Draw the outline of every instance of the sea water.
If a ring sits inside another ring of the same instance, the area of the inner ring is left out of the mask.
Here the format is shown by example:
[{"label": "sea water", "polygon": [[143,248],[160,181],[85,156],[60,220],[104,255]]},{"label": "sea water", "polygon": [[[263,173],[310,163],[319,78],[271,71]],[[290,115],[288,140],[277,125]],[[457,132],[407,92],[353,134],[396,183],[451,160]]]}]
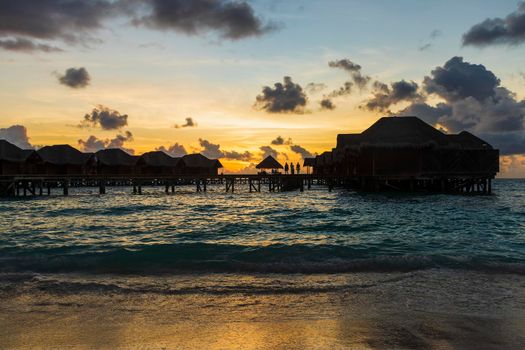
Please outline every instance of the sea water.
[{"label": "sea water", "polygon": [[[524,342],[525,316],[525,180],[495,180],[493,196],[477,196],[382,193],[368,194],[339,189],[330,192],[322,185],[303,192],[249,193],[248,188],[236,187],[236,193],[226,193],[222,186],[209,186],[207,193],[195,193],[193,187],[179,187],[174,194],[165,195],[161,187],[145,187],[142,195],[132,195],[130,187],[107,188],[107,195],[98,195],[96,189],[71,189],[68,197],[56,196],[0,201],[0,330],[0,339],[14,347],[34,346],[35,337],[23,337],[29,327],[45,341],[49,332],[42,324],[55,324],[55,328],[70,329],[57,335],[55,344],[100,347],[115,334],[87,339],[69,338],[71,324],[78,322],[79,330],[91,323],[95,333],[99,333],[98,325],[116,317],[120,336],[114,346],[134,347],[126,341],[141,332],[129,330],[137,326],[136,317],[144,317],[141,324],[153,334],[163,327],[172,327],[150,343],[140,337],[139,342],[153,347],[216,348],[233,348],[232,344],[206,342],[206,334],[201,337],[201,343],[189,343],[185,327],[209,321],[205,334],[219,324],[242,324],[247,333],[253,322],[295,322],[293,328],[313,331],[320,342],[310,348],[362,347],[441,348],[475,348],[482,343],[494,348],[513,347]],[[270,337],[261,343],[242,343],[242,348],[271,348],[272,340],[292,348],[304,335],[289,330],[278,334],[296,334],[294,339]],[[340,333],[342,323],[354,331],[349,334]],[[318,322],[328,334],[318,334]],[[128,337],[122,336],[123,328],[130,332]],[[166,333],[179,335],[167,340]]]}]

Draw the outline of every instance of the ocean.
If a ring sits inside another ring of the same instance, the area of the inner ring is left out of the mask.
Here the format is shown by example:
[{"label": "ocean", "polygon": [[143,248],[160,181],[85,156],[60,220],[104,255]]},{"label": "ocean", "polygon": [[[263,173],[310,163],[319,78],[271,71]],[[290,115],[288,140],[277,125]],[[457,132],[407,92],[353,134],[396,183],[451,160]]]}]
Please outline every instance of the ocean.
[{"label": "ocean", "polygon": [[0,201],[0,344],[0,348],[92,348],[277,349],[392,348],[481,349],[520,348],[525,342],[525,180],[495,180],[493,196],[476,196],[381,193],[365,194],[339,189],[329,192],[322,185],[303,192],[251,193],[241,186],[233,193],[225,193],[223,186],[210,186],[207,193],[195,193],[194,187],[181,187],[172,195],[163,194],[163,187],[145,187],[142,195],[132,195],[130,187],[107,188],[107,195],[97,195],[97,189],[71,189],[69,197],[57,196]]}]

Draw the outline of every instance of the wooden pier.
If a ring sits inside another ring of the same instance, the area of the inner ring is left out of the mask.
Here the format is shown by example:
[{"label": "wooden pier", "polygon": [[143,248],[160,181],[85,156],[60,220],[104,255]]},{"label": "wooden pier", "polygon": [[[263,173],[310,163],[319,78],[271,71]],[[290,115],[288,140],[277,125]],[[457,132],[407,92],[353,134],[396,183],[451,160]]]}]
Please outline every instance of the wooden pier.
[{"label": "wooden pier", "polygon": [[194,188],[196,192],[207,192],[209,185],[223,186],[225,192],[233,193],[240,190],[240,186],[247,187],[248,192],[277,192],[310,190],[313,185],[324,188],[329,191],[339,188],[370,192],[384,192],[388,191],[465,194],[492,194],[492,178],[483,176],[457,177],[416,178],[398,177],[366,177],[327,175],[303,174],[288,175],[282,174],[229,174],[225,175],[181,175],[159,176],[85,175],[0,176],[0,197],[30,197],[50,195],[58,191],[65,196],[69,195],[70,188],[98,188],[98,194],[106,194],[106,187],[130,187],[133,194],[143,194],[143,187],[163,187],[166,194],[174,194],[176,188]]}]

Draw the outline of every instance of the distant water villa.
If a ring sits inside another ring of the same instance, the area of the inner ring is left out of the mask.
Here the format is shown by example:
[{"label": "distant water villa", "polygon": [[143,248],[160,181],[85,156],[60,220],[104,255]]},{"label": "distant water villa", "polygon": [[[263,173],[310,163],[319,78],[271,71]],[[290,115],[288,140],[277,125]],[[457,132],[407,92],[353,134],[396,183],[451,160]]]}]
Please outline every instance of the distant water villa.
[{"label": "distant water villa", "polygon": [[[445,134],[416,117],[383,117],[360,134],[338,134],[336,147],[313,158],[304,159],[303,167],[307,168],[307,174],[283,175],[279,170],[284,167],[270,155],[255,167],[261,171],[256,179],[259,183],[256,188],[260,191],[260,182],[270,176],[274,177],[270,182],[270,188],[280,190],[284,188],[303,189],[305,182],[310,186],[313,180],[331,187],[340,186],[368,191],[380,191],[387,190],[474,193],[490,193],[492,180],[499,170],[499,151],[483,140],[465,131],[458,134]],[[34,188],[35,182],[67,186],[74,177],[77,184],[85,184],[86,180],[95,179],[101,183],[101,189],[108,181],[114,184],[129,184],[134,179],[154,183],[159,179],[172,185],[194,183],[198,190],[219,178],[227,179],[226,190],[233,190],[235,181],[250,182],[250,192],[254,175],[218,175],[218,169],[223,167],[218,159],[210,159],[201,154],[191,154],[180,157],[173,157],[161,151],[148,152],[138,156],[131,155],[119,149],[107,149],[92,153],[82,152],[68,145],[46,146],[38,150],[23,150],[5,140],[0,140],[0,195],[10,195],[19,184],[26,186],[29,181]]]}]

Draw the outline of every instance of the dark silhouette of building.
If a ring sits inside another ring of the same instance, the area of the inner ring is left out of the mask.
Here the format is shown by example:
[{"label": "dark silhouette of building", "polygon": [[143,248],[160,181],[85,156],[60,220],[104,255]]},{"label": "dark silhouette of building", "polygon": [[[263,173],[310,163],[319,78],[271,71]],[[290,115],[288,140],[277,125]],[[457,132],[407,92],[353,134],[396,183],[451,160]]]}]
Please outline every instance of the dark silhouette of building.
[{"label": "dark silhouette of building", "polygon": [[218,169],[223,167],[219,160],[215,159],[210,159],[201,154],[190,154],[182,156],[183,166],[183,173],[190,175],[218,175]]},{"label": "dark silhouette of building", "polygon": [[42,159],[35,150],[24,150],[5,140],[0,140],[0,175],[33,174],[42,170]]},{"label": "dark silhouette of building", "polygon": [[117,148],[107,149],[101,150],[95,153],[97,161],[97,174],[110,175],[122,175],[131,174],[135,173],[135,167],[139,158],[138,156],[133,156],[122,150]]},{"label": "dark silhouette of building", "polygon": [[136,163],[136,171],[138,174],[151,175],[169,175],[182,174],[184,165],[181,158],[175,158],[170,156],[164,152],[160,151],[153,151],[142,154],[138,159]]},{"label": "dark silhouette of building", "polygon": [[315,174],[333,174],[366,177],[382,176],[387,177],[434,177],[456,175],[483,176],[494,177],[499,170],[499,151],[494,149],[486,142],[467,132],[463,132],[457,135],[448,135],[434,128],[417,117],[383,117],[360,134],[340,134],[337,138],[337,146],[330,152],[326,152],[316,157],[314,170]]},{"label": "dark silhouette of building", "polygon": [[277,170],[283,169],[283,167],[273,156],[269,155],[262,161],[258,164],[256,165],[256,169],[259,169],[263,171],[270,170],[279,171]]},{"label": "dark silhouette of building", "polygon": [[51,175],[75,175],[96,174],[97,161],[95,155],[92,153],[84,153],[68,145],[54,145],[52,146],[45,146],[37,151],[38,155],[42,158],[44,165],[43,173]]}]

